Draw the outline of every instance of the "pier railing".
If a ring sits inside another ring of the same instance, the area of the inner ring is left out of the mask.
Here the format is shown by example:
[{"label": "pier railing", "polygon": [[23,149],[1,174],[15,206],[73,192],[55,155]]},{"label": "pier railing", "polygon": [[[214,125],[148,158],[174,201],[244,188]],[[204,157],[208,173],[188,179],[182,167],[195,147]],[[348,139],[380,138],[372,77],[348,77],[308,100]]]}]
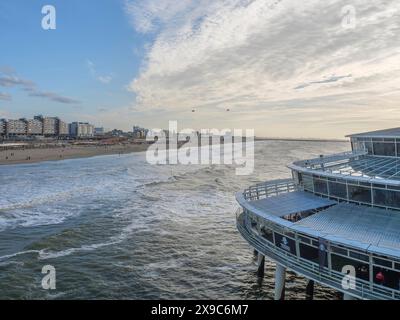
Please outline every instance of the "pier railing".
[{"label": "pier railing", "polygon": [[359,279],[355,279],[355,289],[346,290],[341,286],[345,278],[345,274],[331,269],[326,268],[320,269],[319,265],[310,261],[278,248],[273,244],[257,235],[246,226],[244,217],[245,213],[238,212],[237,225],[238,230],[249,243],[253,247],[259,252],[291,270],[317,282],[353,296],[362,299],[380,299],[384,300],[399,299],[400,295],[399,291],[373,284],[367,281]]},{"label": "pier railing", "polygon": [[349,161],[368,154],[368,152],[363,150],[358,150],[360,151],[346,151],[348,152],[339,153],[331,155],[321,156],[322,157],[306,160],[302,160],[294,162],[292,166],[288,166],[290,167],[295,166],[304,167],[308,167],[312,168],[319,167],[324,164],[345,161]]},{"label": "pier railing", "polygon": [[299,190],[299,186],[296,185],[292,179],[283,179],[277,180],[270,181],[250,187],[243,192],[243,195],[246,200],[251,201],[257,200],[274,196],[285,193],[297,191]]}]

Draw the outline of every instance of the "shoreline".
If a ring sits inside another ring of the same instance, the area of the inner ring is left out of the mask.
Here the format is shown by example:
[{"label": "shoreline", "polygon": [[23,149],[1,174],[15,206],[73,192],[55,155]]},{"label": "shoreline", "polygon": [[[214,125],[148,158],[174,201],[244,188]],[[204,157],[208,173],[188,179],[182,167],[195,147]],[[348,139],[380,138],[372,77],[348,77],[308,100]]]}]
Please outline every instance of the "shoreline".
[{"label": "shoreline", "polygon": [[128,145],[120,145],[98,146],[71,146],[51,148],[43,148],[21,149],[0,151],[0,166],[7,165],[29,164],[50,161],[58,161],[70,159],[87,158],[104,155],[128,154],[135,152],[142,152],[147,150],[149,146],[148,144],[132,144]]}]

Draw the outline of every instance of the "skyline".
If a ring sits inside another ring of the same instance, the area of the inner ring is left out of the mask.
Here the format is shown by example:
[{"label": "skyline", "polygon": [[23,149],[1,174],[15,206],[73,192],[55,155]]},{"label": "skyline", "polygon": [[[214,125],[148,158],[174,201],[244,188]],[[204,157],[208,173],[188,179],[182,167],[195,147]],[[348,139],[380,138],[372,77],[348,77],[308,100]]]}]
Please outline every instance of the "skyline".
[{"label": "skyline", "polygon": [[[169,120],[177,120],[183,128],[255,128],[257,136],[313,138],[342,138],[347,134],[399,126],[400,112],[397,107],[400,95],[396,85],[400,79],[400,70],[397,66],[400,59],[400,4],[390,0],[379,2],[357,0],[345,1],[332,0],[321,2],[313,0],[301,5],[295,1],[228,0],[215,2],[210,0],[192,1],[153,0],[141,1],[122,0],[94,1],[29,1],[18,0],[12,3],[0,3],[0,31],[3,47],[0,65],[0,118],[16,118],[38,114],[58,115],[69,122],[78,118],[105,127],[129,130],[134,122],[147,128],[166,127]],[[47,4],[54,5],[57,11],[57,29],[44,31],[41,27],[41,8]],[[348,13],[344,8],[349,5],[355,8],[355,25],[344,27],[343,21]]]}]

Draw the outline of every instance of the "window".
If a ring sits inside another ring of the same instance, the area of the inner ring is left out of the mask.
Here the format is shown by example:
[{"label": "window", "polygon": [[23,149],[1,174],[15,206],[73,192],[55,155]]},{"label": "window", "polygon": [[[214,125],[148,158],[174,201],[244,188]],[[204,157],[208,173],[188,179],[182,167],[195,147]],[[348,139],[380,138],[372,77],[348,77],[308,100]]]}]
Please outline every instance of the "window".
[{"label": "window", "polygon": [[371,203],[371,189],[363,187],[358,186],[348,185],[349,199],[355,201],[360,202]]},{"label": "window", "polygon": [[334,252],[339,253],[339,254],[347,256],[347,250],[345,249],[339,248],[341,247],[331,246],[331,251]]},{"label": "window", "polygon": [[330,196],[333,196],[341,198],[347,199],[347,188],[345,184],[342,184],[334,182],[329,182],[329,188]]},{"label": "window", "polygon": [[366,262],[369,262],[369,256],[368,256],[364,254],[358,253],[353,251],[349,251],[350,257],[360,260],[362,260]]},{"label": "window", "polygon": [[375,155],[388,156],[396,156],[395,149],[395,144],[393,143],[388,143],[374,142],[373,145],[374,153]]},{"label": "window", "polygon": [[269,241],[273,243],[273,232],[272,230],[267,228],[268,227],[263,226],[261,229],[261,233],[262,237]]},{"label": "window", "polygon": [[392,268],[392,262],[387,260],[377,258],[373,258],[373,262],[378,265]]},{"label": "window", "polygon": [[344,257],[336,255],[337,254],[331,254],[331,257],[332,269],[342,273],[343,266],[352,266],[355,268],[356,272],[356,277],[360,279],[368,281],[369,279],[369,265],[363,262],[361,262]]},{"label": "window", "polygon": [[371,154],[372,156],[373,152],[372,143],[370,142],[365,142],[364,144],[365,148],[370,156]]},{"label": "window", "polygon": [[281,249],[282,249],[295,255],[296,255],[296,245],[294,240],[280,234],[276,233],[274,233],[275,235],[275,245]]},{"label": "window", "polygon": [[319,263],[319,250],[316,248],[301,243],[299,244],[300,252],[300,256],[305,259],[309,260],[316,263]]},{"label": "window", "polygon": [[313,192],[313,184],[312,177],[307,175],[304,175],[303,177],[303,181],[304,189],[309,191]]},{"label": "window", "polygon": [[324,194],[328,194],[327,182],[324,180],[318,179],[314,179],[314,192]]},{"label": "window", "polygon": [[374,204],[385,206],[392,207],[400,208],[400,192],[392,191],[387,190],[373,189],[374,199]]},{"label": "window", "polygon": [[384,269],[386,268],[374,267],[373,270],[374,280],[373,278],[374,283],[387,287],[394,289],[399,290],[400,278],[400,273],[395,271]]}]

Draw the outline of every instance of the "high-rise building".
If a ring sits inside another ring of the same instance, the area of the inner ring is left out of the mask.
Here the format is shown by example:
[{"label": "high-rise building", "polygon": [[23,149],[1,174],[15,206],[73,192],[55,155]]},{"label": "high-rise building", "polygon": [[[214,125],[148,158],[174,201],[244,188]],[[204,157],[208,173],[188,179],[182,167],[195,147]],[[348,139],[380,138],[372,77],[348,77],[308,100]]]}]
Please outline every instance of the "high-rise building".
[{"label": "high-rise building", "polygon": [[6,134],[6,121],[7,123],[6,119],[0,119],[0,136],[2,136]]},{"label": "high-rise building", "polygon": [[56,136],[58,133],[58,125],[59,119],[55,117],[44,117],[40,115],[34,117],[35,120],[39,120],[42,122],[43,128],[43,135],[46,136]]},{"label": "high-rise building", "polygon": [[22,119],[18,120],[8,120],[6,123],[6,134],[10,136],[25,135],[27,134],[27,126],[26,121],[25,119]]},{"label": "high-rise building", "polygon": [[58,120],[58,128],[57,132],[58,136],[65,136],[69,135],[69,131],[68,124],[63,121],[59,119]]},{"label": "high-rise building", "polygon": [[43,133],[43,122],[37,119],[27,119],[29,120],[25,120],[27,127],[27,135],[42,135]]},{"label": "high-rise building", "polygon": [[94,126],[88,123],[78,122],[74,122],[70,124],[70,135],[74,137],[81,138],[93,137],[94,135]]}]

